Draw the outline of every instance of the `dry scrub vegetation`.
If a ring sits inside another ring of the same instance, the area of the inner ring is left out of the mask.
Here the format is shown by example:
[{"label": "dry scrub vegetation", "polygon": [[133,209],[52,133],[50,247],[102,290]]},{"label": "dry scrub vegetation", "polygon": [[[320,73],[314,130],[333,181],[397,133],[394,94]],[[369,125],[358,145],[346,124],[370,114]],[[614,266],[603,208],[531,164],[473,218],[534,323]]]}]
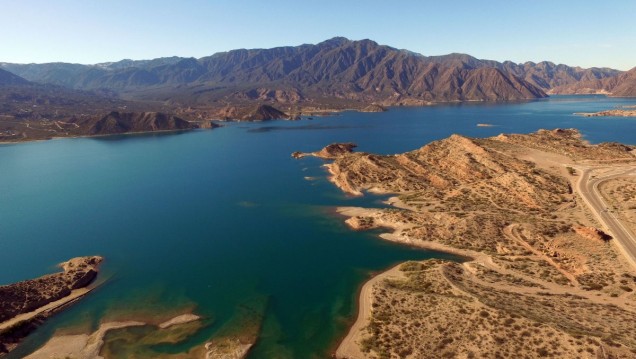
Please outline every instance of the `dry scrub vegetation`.
[{"label": "dry scrub vegetation", "polygon": [[[608,235],[600,230],[573,189],[578,173],[567,168],[583,164],[629,164],[635,161],[633,148],[619,144],[590,145],[582,141],[577,130],[541,130],[531,135],[503,135],[486,139],[474,139],[455,135],[404,154],[383,156],[361,153],[342,153],[328,166],[334,183],[347,193],[360,194],[364,191],[396,194],[395,209],[340,208],[340,212],[349,218],[345,221],[354,229],[386,228],[392,232],[381,235],[384,239],[429,248],[447,250],[471,258],[463,263],[432,261],[402,265],[406,278],[380,281],[372,289],[372,312],[362,340],[355,343],[368,358],[418,358],[439,357],[458,358],[613,357],[636,358],[636,294],[636,272],[620,254]],[[635,201],[636,186],[633,181],[629,184],[621,182],[608,190],[624,211],[626,202]]]}]

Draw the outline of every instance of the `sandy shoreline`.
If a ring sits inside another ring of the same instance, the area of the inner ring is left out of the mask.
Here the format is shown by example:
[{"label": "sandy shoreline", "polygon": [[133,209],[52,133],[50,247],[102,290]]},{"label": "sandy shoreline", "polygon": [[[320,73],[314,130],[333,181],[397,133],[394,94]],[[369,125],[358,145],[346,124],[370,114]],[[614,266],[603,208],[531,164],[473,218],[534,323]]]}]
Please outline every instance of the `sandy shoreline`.
[{"label": "sandy shoreline", "polygon": [[31,320],[41,314],[55,311],[78,300],[96,288],[94,287],[90,288],[81,288],[71,291],[71,294],[63,298],[36,309],[30,312],[20,314],[4,322],[0,323],[0,331],[10,328],[21,322]]},{"label": "sandy shoreline", "polygon": [[[401,279],[405,278],[404,272],[400,271],[400,266],[404,263],[400,263],[385,271],[373,276],[363,284],[358,296],[358,313],[355,321],[351,326],[347,334],[338,346],[335,353],[335,357],[345,359],[364,358],[367,356],[362,352],[360,343],[365,339],[365,333],[363,330],[369,322],[372,315],[373,295],[373,289],[375,285],[387,279]],[[488,256],[481,253],[458,249],[433,242],[411,241],[406,238],[398,235],[399,229],[393,226],[386,225],[386,226],[379,225],[386,229],[396,231],[389,233],[383,233],[379,235],[382,239],[427,250],[437,251],[455,255],[465,258],[466,261],[474,261],[478,262],[488,260]],[[375,210],[371,208],[353,207],[338,207],[335,212],[342,216],[349,218],[357,216],[368,216],[373,214]],[[397,208],[407,208],[409,207],[396,197],[392,197],[388,199],[387,204]],[[352,225],[348,223],[349,227],[356,229]]]},{"label": "sandy shoreline", "polygon": [[[101,358],[100,353],[104,344],[104,338],[107,333],[112,330],[121,329],[136,326],[141,326],[152,325],[144,321],[128,320],[101,323],[97,330],[91,333],[68,335],[55,335],[41,347],[31,354],[26,357],[30,359],[63,358],[69,357],[90,359],[95,358]],[[193,322],[201,319],[199,316],[191,313],[186,313],[172,318],[156,326],[160,330],[170,330],[172,327]]]},{"label": "sandy shoreline", "polygon": [[362,330],[368,323],[372,313],[373,295],[373,288],[376,283],[389,278],[404,278],[403,273],[399,270],[401,263],[375,276],[374,276],[363,285],[360,291],[358,299],[358,313],[356,321],[350,328],[348,333],[339,345],[336,351],[336,358],[364,358],[365,354],[361,350],[360,342],[365,338]]},{"label": "sandy shoreline", "polygon": [[45,345],[24,358],[31,359],[64,358],[80,358],[84,359],[95,358],[100,358],[99,353],[104,343],[104,337],[109,330],[124,328],[134,326],[142,326],[147,323],[132,321],[127,321],[123,322],[113,322],[101,324],[98,330],[90,334],[67,335],[55,336],[48,341]]}]

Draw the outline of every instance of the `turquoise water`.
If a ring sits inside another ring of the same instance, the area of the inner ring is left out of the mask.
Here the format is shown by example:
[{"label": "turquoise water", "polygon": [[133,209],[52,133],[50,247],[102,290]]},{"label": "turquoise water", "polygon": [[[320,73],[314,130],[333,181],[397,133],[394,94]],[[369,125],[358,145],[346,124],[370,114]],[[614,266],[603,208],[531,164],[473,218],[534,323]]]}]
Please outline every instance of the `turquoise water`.
[{"label": "turquoise water", "polygon": [[[98,254],[106,257],[102,277],[110,278],[102,287],[69,309],[49,320],[11,356],[19,357],[39,346],[58,329],[98,321],[130,311],[154,313],[195,307],[195,312],[206,317],[206,327],[193,337],[175,347],[157,346],[156,352],[182,352],[233,326],[241,327],[245,311],[262,320],[261,336],[249,358],[292,357],[324,357],[331,353],[355,316],[356,290],[375,271],[381,271],[400,261],[445,256],[440,254],[387,243],[377,238],[376,233],[349,231],[332,209],[341,205],[382,205],[378,197],[350,198],[326,181],[322,160],[311,158],[295,160],[290,157],[291,151],[313,151],[333,142],[348,141],[357,142],[361,151],[391,153],[407,151],[455,133],[473,136],[490,136],[505,132],[529,132],[541,128],[572,127],[580,129],[590,142],[613,141],[636,144],[636,120],[628,118],[589,118],[573,116],[572,112],[593,112],[636,103],[635,99],[611,99],[600,96],[558,96],[550,99],[523,103],[446,105],[424,108],[395,108],[388,112],[368,114],[349,112],[335,116],[295,122],[231,123],[220,129],[171,134],[69,139],[0,146],[0,285],[53,272],[55,264],[72,257]],[[495,127],[476,127],[476,123],[489,123]]]}]

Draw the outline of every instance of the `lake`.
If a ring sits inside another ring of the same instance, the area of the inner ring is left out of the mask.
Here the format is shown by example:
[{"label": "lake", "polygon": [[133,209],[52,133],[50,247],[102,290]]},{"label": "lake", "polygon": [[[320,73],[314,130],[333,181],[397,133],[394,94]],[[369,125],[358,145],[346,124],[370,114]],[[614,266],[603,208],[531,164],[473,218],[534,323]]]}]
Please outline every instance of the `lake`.
[{"label": "lake", "polygon": [[[345,205],[381,206],[384,198],[368,195],[361,198],[347,197],[327,181],[323,161],[315,158],[291,159],[292,151],[314,151],[334,142],[356,142],[358,150],[386,154],[408,151],[455,133],[480,137],[512,132],[527,133],[542,128],[578,128],[589,142],[616,141],[636,145],[636,118],[577,117],[573,112],[594,112],[636,103],[636,99],[607,98],[603,96],[555,96],[550,99],[516,103],[439,105],[425,108],[395,108],[383,113],[344,112],[338,115],[297,121],[274,121],[259,123],[228,123],[222,128],[173,134],[154,134],[68,139],[0,146],[0,285],[55,272],[55,264],[76,256],[101,255],[106,259],[99,277],[107,279],[101,287],[62,313],[51,318],[9,356],[17,358],[39,347],[58,329],[94,327],[102,320],[193,310],[205,318],[205,328],[177,346],[161,346],[139,349],[148,356],[186,351],[219,333],[258,322],[261,336],[248,358],[322,358],[330,354],[355,318],[358,288],[374,273],[408,259],[453,258],[447,255],[393,244],[379,239],[376,232],[353,232],[346,227],[333,208]],[[478,122],[494,126],[477,128]]]}]

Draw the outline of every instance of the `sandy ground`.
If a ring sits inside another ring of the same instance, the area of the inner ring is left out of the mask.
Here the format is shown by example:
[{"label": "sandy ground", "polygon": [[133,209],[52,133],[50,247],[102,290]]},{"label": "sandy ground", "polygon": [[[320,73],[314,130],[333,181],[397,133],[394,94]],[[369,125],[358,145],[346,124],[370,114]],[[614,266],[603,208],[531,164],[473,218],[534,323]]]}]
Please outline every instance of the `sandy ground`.
[{"label": "sandy ground", "polygon": [[[103,359],[100,353],[104,344],[104,338],[109,331],[128,327],[150,325],[154,325],[144,321],[115,321],[101,324],[97,331],[89,334],[57,335],[52,338],[42,347],[25,358],[32,359],[68,358],[79,359]],[[187,352],[174,356],[176,358],[185,358],[195,357],[209,359],[239,359],[244,358],[252,347],[253,343],[244,343],[234,336],[206,343]],[[169,330],[174,326],[190,323],[201,319],[198,315],[188,313],[179,315],[157,325],[158,330]]]},{"label": "sandy ground", "polygon": [[[104,343],[104,338],[107,332],[111,330],[135,326],[140,326],[147,325],[150,323],[139,321],[117,321],[102,323],[99,328],[95,332],[88,334],[64,335],[57,335],[52,338],[42,347],[30,355],[25,358],[32,359],[67,358],[80,359],[85,359],[102,358],[99,354]],[[177,325],[184,324],[199,320],[201,318],[194,314],[186,313],[170,319],[158,325],[159,329],[166,329]]]},{"label": "sandy ground", "polygon": [[103,344],[103,339],[106,333],[110,330],[134,326],[141,326],[147,323],[132,321],[114,322],[102,324],[97,331],[91,334],[70,335],[58,336],[54,337],[41,348],[25,358],[30,359],[70,358],[78,359],[92,359],[103,358],[98,354]]},{"label": "sandy ground", "polygon": [[198,320],[201,318],[200,317],[194,314],[184,314],[179,316],[178,316],[160,324],[159,324],[158,328],[164,329],[175,325],[188,323],[194,321]]},{"label": "sandy ground", "polygon": [[373,289],[376,284],[386,279],[397,279],[404,278],[404,273],[399,270],[400,264],[374,277],[365,283],[362,288],[359,297],[359,303],[358,318],[350,329],[348,334],[343,340],[337,350],[336,355],[339,358],[364,358],[365,356],[361,350],[360,343],[364,336],[364,328],[368,323],[372,313],[373,295]]}]

